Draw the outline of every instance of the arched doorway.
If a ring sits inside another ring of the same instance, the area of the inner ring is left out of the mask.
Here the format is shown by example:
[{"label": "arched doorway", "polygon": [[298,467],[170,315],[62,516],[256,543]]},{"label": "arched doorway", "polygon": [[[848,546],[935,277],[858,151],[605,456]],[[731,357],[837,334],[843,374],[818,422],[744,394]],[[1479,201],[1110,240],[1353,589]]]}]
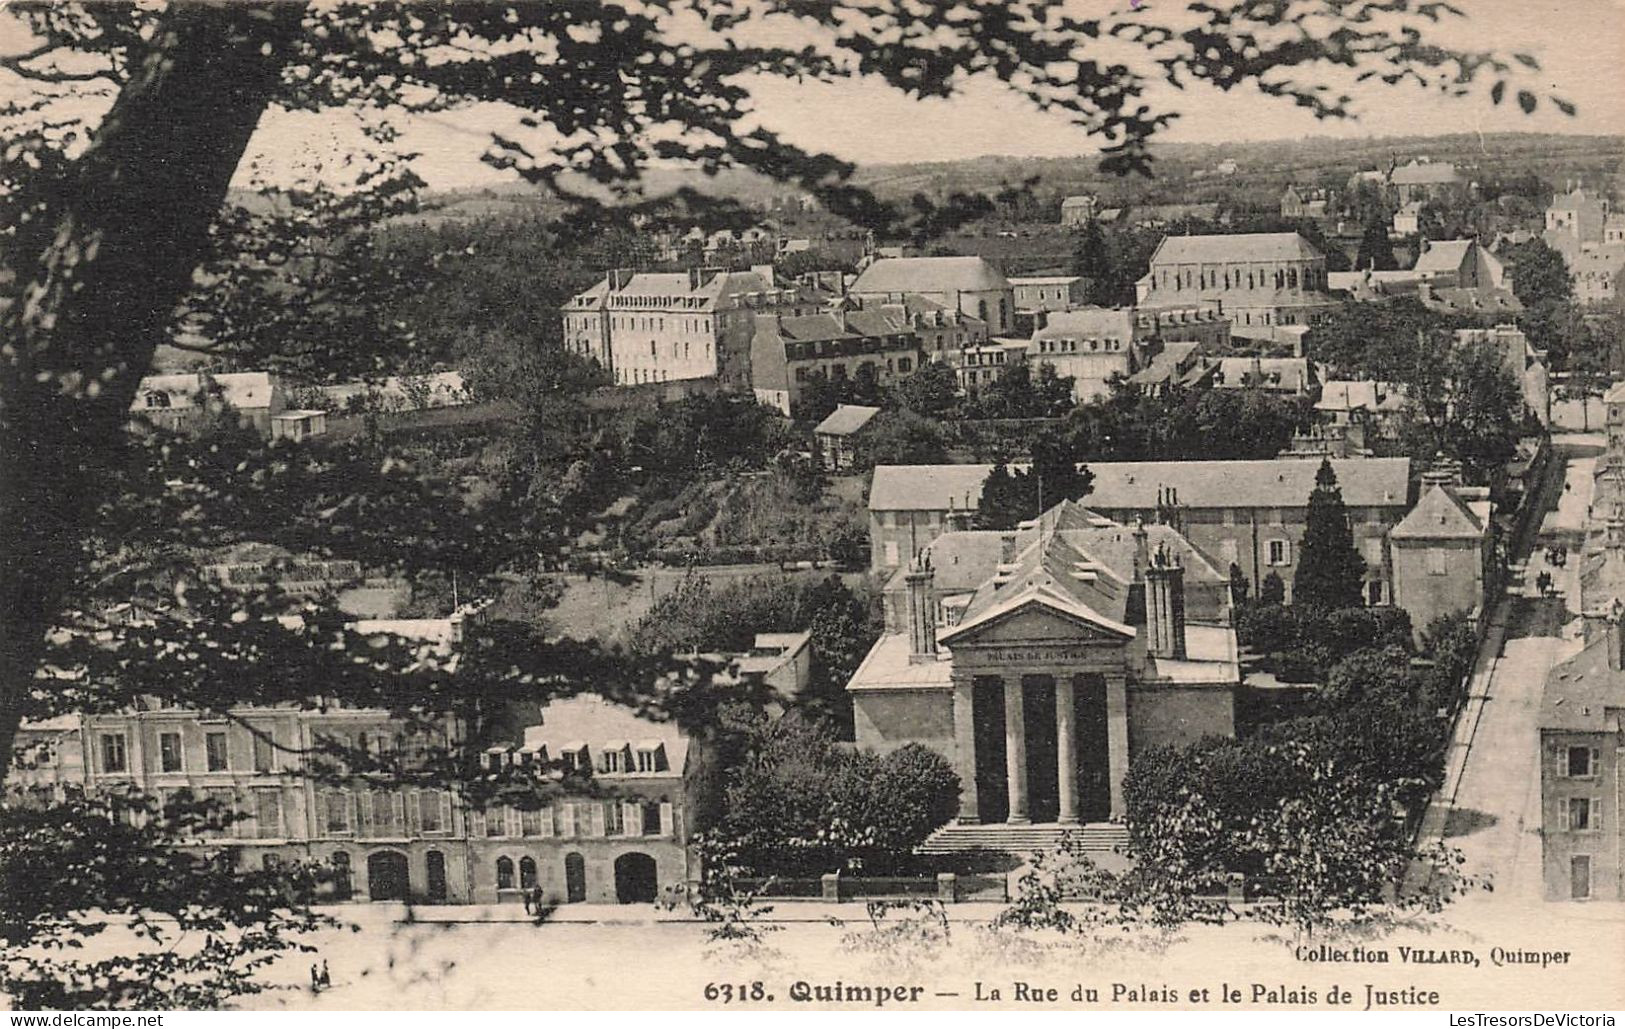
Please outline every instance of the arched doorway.
[{"label": "arched doorway", "polygon": [[428,899],[432,902],[444,903],[448,897],[445,857],[439,850],[429,850],[426,855],[427,891]]},{"label": "arched doorway", "polygon": [[646,854],[634,852],[623,855],[616,859],[614,866],[617,901],[622,904],[655,902],[658,890],[656,863],[652,857]]},{"label": "arched doorway", "polygon": [[367,865],[369,898],[375,901],[406,900],[409,881],[407,860],[404,854],[394,851],[379,851],[369,855]]},{"label": "arched doorway", "polygon": [[566,855],[564,862],[566,887],[566,901],[570,903],[584,902],[586,898],[585,858],[579,853],[573,852]]}]

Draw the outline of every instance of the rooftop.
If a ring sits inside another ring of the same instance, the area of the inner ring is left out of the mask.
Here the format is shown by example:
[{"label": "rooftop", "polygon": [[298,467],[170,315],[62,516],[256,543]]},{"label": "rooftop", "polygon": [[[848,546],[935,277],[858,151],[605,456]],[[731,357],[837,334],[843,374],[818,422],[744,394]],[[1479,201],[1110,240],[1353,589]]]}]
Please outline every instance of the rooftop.
[{"label": "rooftop", "polygon": [[1317,260],[1324,256],[1297,232],[1176,236],[1166,236],[1151,258],[1151,264],[1219,263],[1249,261],[1299,260]]},{"label": "rooftop", "polygon": [[1611,716],[1617,726],[1618,710],[1625,707],[1625,672],[1612,667],[1609,658],[1609,646],[1618,644],[1615,628],[1601,634],[1577,654],[1554,667],[1547,677],[1543,692],[1539,726],[1543,730],[1561,730],[1585,732],[1609,732]]},{"label": "rooftop", "polygon": [[[1111,510],[1150,510],[1158,507],[1159,497],[1166,488],[1175,488],[1180,505],[1195,508],[1303,507],[1313,489],[1318,462],[1295,459],[1236,461],[1086,462],[1094,477],[1093,491],[1083,499],[1090,507]],[[883,465],[875,467],[869,502],[870,511],[900,510],[945,511],[953,507],[976,509],[982,485],[992,465]],[[1409,458],[1346,458],[1331,461],[1346,503],[1352,506],[1402,507],[1407,501]]]},{"label": "rooftop", "polygon": [[1073,310],[1050,313],[1046,326],[1034,334],[1033,340],[1078,338],[1085,339],[1106,339],[1131,340],[1135,334],[1134,310],[1120,308],[1084,307]]},{"label": "rooftop", "polygon": [[1487,530],[1487,520],[1482,519],[1467,503],[1448,488],[1436,484],[1426,491],[1417,504],[1390,532],[1390,539],[1409,540],[1433,540],[1480,539]]},{"label": "rooftop", "polygon": [[853,293],[875,293],[940,292],[956,290],[973,291],[1001,290],[1010,288],[1010,283],[995,267],[982,258],[974,256],[892,258],[877,260],[862,272],[850,288]]},{"label": "rooftop", "polygon": [[573,745],[585,743],[592,758],[613,744],[641,749],[664,748],[669,768],[658,772],[624,772],[620,775],[681,775],[686,763],[688,738],[675,723],[658,721],[641,716],[631,709],[593,694],[583,694],[548,703],[541,711],[540,723],[524,727],[523,749],[534,751],[545,745],[553,759]]},{"label": "rooftop", "polygon": [[841,404],[814,428],[815,434],[845,436],[856,432],[869,423],[881,410],[876,407]]}]

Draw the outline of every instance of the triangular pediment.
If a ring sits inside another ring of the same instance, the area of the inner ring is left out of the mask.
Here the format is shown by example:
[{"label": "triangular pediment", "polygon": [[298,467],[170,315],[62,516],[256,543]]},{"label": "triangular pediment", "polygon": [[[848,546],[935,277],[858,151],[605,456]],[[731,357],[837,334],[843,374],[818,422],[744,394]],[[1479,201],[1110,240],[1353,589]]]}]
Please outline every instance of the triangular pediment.
[{"label": "triangular pediment", "polygon": [[1079,603],[1054,596],[1042,591],[1032,590],[995,605],[940,635],[941,642],[955,646],[1053,642],[1057,644],[1085,642],[1125,642],[1135,637],[1137,630],[1106,617]]}]

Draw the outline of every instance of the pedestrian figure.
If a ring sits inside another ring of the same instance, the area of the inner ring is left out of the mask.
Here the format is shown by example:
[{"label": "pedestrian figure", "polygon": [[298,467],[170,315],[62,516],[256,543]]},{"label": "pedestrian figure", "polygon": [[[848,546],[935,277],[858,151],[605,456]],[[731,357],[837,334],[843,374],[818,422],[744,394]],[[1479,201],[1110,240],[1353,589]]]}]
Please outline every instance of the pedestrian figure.
[{"label": "pedestrian figure", "polygon": [[310,970],[311,987],[313,992],[319,992],[321,988],[321,982],[317,964],[312,963]]},{"label": "pedestrian figure", "polygon": [[527,895],[527,900],[530,905],[532,914],[538,916],[541,914],[542,900],[542,892],[540,886],[536,885],[531,888]]},{"label": "pedestrian figure", "polygon": [[532,891],[527,890],[522,893],[522,901],[526,915],[534,915]]},{"label": "pedestrian figure", "polygon": [[331,987],[331,980],[327,961],[324,959],[321,963],[319,980],[321,988],[324,989]]}]

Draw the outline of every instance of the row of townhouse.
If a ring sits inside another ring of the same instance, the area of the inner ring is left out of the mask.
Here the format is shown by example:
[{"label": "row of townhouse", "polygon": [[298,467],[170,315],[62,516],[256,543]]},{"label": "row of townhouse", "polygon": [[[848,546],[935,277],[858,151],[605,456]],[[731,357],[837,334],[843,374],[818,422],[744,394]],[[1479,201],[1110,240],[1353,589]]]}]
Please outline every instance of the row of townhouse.
[{"label": "row of townhouse", "polygon": [[[217,715],[148,703],[124,712],[68,716],[23,725],[17,738],[7,803],[43,802],[81,792],[91,797],[141,796],[162,805],[183,795],[211,802],[230,817],[198,827],[188,846],[232,849],[243,868],[312,861],[327,869],[332,899],[458,904],[515,902],[538,888],[545,903],[654,901],[660,892],[694,876],[687,842],[710,815],[716,789],[704,746],[670,722],[658,722],[591,694],[551,701],[495,720],[503,727],[472,744],[456,719],[409,722],[380,709],[346,707],[330,700],[314,706],[246,707]],[[480,770],[461,780],[432,784],[342,767],[340,754],[395,758],[401,768],[446,749],[481,749]],[[392,631],[444,632],[446,619],[388,623]],[[507,773],[502,792],[474,788],[484,777]],[[534,770],[516,780],[533,788],[512,791],[513,768]]]}]

